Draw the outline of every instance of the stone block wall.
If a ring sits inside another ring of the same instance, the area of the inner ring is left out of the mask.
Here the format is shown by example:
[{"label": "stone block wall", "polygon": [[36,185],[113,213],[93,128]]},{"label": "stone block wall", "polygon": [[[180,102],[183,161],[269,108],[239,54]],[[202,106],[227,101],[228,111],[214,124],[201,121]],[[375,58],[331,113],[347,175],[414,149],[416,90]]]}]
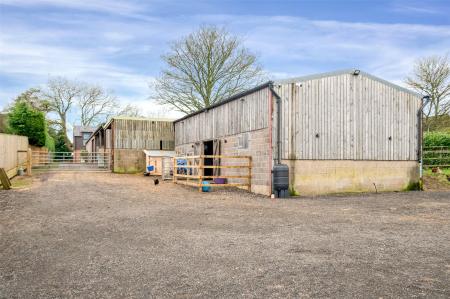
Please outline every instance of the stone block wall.
[{"label": "stone block wall", "polygon": [[[252,184],[251,191],[258,194],[271,195],[271,166],[270,147],[269,128],[257,130],[220,138],[221,144],[221,151],[220,155],[227,156],[252,156]],[[175,149],[177,154],[186,155],[197,155],[201,154],[202,143],[189,143],[191,144],[176,145]],[[231,169],[220,169],[220,175],[246,175],[248,172],[247,168],[233,168]],[[248,165],[248,160],[238,159],[221,159],[221,165]],[[231,183],[242,183],[244,179],[227,179]]]},{"label": "stone block wall", "polygon": [[145,171],[146,161],[145,153],[141,150],[131,149],[114,149],[114,167],[113,172],[120,173],[132,173],[143,172]]},{"label": "stone block wall", "polygon": [[283,160],[282,162],[288,165],[290,170],[290,186],[300,195],[315,195],[335,193],[398,191],[404,191],[418,184],[419,178],[419,164],[415,161],[366,161],[344,160]]}]

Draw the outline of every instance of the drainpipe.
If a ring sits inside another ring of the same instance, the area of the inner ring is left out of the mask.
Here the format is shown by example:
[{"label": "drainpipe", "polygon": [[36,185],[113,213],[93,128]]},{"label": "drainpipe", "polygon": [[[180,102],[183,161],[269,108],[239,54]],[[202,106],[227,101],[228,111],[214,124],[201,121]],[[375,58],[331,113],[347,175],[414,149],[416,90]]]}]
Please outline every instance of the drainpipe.
[{"label": "drainpipe", "polygon": [[418,115],[418,139],[419,137],[418,144],[419,142],[418,147],[419,154],[418,152],[419,166],[419,177],[420,182],[419,183],[421,188],[423,188],[423,110],[425,103],[429,101],[429,96],[425,96],[421,99],[421,103]]}]

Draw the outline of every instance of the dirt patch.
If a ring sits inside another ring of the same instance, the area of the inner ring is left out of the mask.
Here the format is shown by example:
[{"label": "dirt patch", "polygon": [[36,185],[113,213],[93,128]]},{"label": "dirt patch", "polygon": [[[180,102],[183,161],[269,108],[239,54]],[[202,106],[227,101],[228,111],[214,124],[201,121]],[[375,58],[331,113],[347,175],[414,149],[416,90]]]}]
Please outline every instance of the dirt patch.
[{"label": "dirt patch", "polygon": [[431,174],[424,175],[423,181],[424,191],[450,191],[450,182],[448,178],[448,175],[444,174],[435,173]]},{"label": "dirt patch", "polygon": [[23,297],[29,298],[70,297],[146,298],[151,297],[420,297],[449,298],[450,253],[450,192],[416,192],[327,196],[312,198],[271,199],[243,192],[227,192],[199,193],[193,189],[162,182],[156,187],[151,179],[134,175],[55,173],[35,177],[31,187],[17,190],[0,191],[0,298]]}]

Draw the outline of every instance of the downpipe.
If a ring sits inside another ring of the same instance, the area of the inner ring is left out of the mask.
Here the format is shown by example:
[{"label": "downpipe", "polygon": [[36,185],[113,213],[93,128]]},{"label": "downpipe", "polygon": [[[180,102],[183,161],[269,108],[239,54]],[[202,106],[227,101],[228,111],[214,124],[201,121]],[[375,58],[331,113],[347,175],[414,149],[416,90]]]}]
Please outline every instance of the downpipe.
[{"label": "downpipe", "polygon": [[423,96],[421,100],[421,105],[418,114],[418,148],[419,154],[418,152],[419,166],[419,182],[420,190],[423,190],[423,112],[424,106],[429,100],[429,96]]}]

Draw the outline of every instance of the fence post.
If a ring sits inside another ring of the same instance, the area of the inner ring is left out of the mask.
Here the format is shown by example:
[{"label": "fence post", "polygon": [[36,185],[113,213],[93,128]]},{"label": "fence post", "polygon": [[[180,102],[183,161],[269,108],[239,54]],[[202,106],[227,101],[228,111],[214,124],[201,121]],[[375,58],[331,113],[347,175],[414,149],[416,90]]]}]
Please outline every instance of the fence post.
[{"label": "fence post", "polygon": [[32,175],[32,152],[30,148],[28,148],[27,155],[27,175],[30,176]]},{"label": "fence post", "polygon": [[173,183],[176,183],[176,177],[178,169],[177,166],[177,159],[175,156],[173,159]]},{"label": "fence post", "polygon": [[[202,192],[202,181],[204,173],[204,167],[203,169],[204,161],[204,157],[201,155],[199,156],[200,158],[198,171],[199,183],[199,189],[198,187],[199,192]],[[195,162],[195,159],[194,160]]]},{"label": "fence post", "polygon": [[248,181],[248,191],[251,192],[252,175],[252,156],[249,156],[248,159],[249,166],[248,171],[248,176],[249,174]]}]

